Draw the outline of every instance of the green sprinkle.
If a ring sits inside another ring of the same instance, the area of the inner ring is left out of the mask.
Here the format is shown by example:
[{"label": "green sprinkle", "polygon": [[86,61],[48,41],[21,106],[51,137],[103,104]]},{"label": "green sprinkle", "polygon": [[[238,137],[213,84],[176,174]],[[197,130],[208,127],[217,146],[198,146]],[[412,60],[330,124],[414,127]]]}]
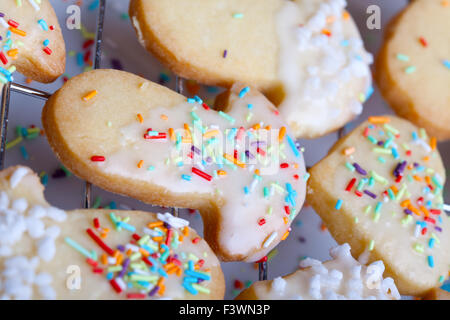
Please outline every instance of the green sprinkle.
[{"label": "green sprinkle", "polygon": [[352,172],[356,171],[355,170],[354,166],[350,163],[348,162],[345,163],[346,168],[350,170]]},{"label": "green sprinkle", "polygon": [[406,68],[404,69],[406,70],[404,70],[406,74],[411,74],[415,72],[416,71],[416,67],[414,66],[410,66]]},{"label": "green sprinkle", "polygon": [[408,60],[409,62],[409,56],[402,54],[398,53],[400,54],[396,54],[398,55],[396,56],[398,60],[407,62]]}]

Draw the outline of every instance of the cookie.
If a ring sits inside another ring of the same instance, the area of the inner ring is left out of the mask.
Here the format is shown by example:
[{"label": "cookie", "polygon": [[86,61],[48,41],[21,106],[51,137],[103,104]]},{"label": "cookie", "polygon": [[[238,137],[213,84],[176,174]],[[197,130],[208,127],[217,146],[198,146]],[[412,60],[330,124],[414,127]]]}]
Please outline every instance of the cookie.
[{"label": "cookie", "polygon": [[49,205],[43,197],[43,188],[37,175],[28,168],[17,165],[0,172],[0,298],[6,299],[223,299],[225,286],[224,279],[219,262],[205,241],[188,227],[188,221],[166,214],[156,214],[138,211],[104,210],[100,209],[64,211]]},{"label": "cookie", "polygon": [[276,105],[292,129],[296,138],[315,138],[337,129],[362,112],[362,104],[371,94],[371,75],[368,66],[372,61],[372,56],[365,51],[358,31],[351,17],[345,9],[346,0],[304,0],[300,1],[270,0],[263,1],[251,0],[131,0],[129,13],[140,43],[176,74],[210,85],[217,85],[229,88],[236,82],[242,82],[261,90]]},{"label": "cookie", "polygon": [[33,0],[27,1],[3,0],[0,4],[0,87],[1,85],[13,80],[12,73],[16,70],[33,80],[45,83],[52,82],[58,78],[64,71],[65,67],[65,46],[60,27],[54,11],[48,0],[43,0],[38,2]]},{"label": "cookie", "polygon": [[399,115],[426,129],[428,133],[440,140],[450,139],[450,129],[448,125],[450,121],[450,93],[448,89],[450,85],[450,36],[448,31],[450,27],[450,6],[447,1],[437,0],[418,0],[412,2],[390,22],[386,30],[383,46],[377,56],[374,76],[382,94],[395,111]]},{"label": "cookie", "polygon": [[384,266],[383,261],[377,261],[367,266],[361,264],[351,256],[349,244],[344,244],[330,250],[330,254],[333,259],[323,263],[315,259],[307,258],[300,262],[300,269],[289,275],[271,280],[261,281],[254,283],[247,289],[240,293],[236,299],[241,300],[354,300],[366,299],[371,300],[381,300],[400,299],[400,295],[392,278],[383,278]]},{"label": "cookie", "polygon": [[234,85],[228,95],[221,97],[222,111],[212,109],[198,97],[186,98],[166,88],[129,73],[115,70],[96,70],[77,76],[70,80],[49,99],[43,110],[42,120],[49,143],[65,167],[78,176],[109,191],[125,195],[156,205],[199,209],[204,221],[204,237],[219,257],[225,261],[257,261],[288,236],[291,223],[304,202],[307,177],[302,152],[294,142],[292,134],[274,106],[260,92],[241,85]]},{"label": "cookie", "polygon": [[424,300],[450,300],[450,292],[438,288],[434,288],[428,292],[424,298]]},{"label": "cookie", "polygon": [[443,209],[443,199],[442,194],[446,174],[436,144],[436,138],[427,136],[426,132],[407,121],[396,117],[378,116],[371,117],[346,136],[338,141],[325,158],[311,168],[307,196],[308,201],[321,217],[338,244],[348,242],[351,246],[353,256],[357,257],[363,254],[363,258],[369,261],[382,260],[386,267],[386,274],[394,278],[401,294],[420,296],[432,288],[440,285],[448,276],[450,257],[450,230],[449,219]]}]

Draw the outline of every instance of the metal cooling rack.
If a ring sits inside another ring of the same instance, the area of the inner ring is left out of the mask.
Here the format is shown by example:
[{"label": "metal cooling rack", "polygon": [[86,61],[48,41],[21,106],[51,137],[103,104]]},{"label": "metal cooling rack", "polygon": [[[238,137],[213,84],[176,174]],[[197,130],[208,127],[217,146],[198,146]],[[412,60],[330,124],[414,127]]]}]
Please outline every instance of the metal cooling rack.
[{"label": "metal cooling rack", "polygon": [[[8,116],[10,100],[10,92],[14,92],[33,97],[37,99],[48,100],[52,94],[12,82],[9,82],[4,85],[2,92],[0,112],[0,170],[4,169],[6,146],[6,141],[8,120]],[[104,23],[106,4],[106,0],[100,0],[97,22],[97,28],[96,32],[94,69],[99,69],[101,60],[102,37],[103,33]],[[83,197],[84,207],[90,209],[92,196],[91,194],[92,184],[86,181]],[[259,280],[267,280],[268,266],[268,261],[263,261],[259,263]],[[176,90],[179,94],[183,94],[184,82],[183,78],[176,76]],[[339,130],[337,134],[338,139],[344,136],[345,132],[345,127]],[[443,209],[446,213],[450,212],[450,205],[444,204]],[[172,213],[176,216],[178,216],[179,208],[172,208]]]}]

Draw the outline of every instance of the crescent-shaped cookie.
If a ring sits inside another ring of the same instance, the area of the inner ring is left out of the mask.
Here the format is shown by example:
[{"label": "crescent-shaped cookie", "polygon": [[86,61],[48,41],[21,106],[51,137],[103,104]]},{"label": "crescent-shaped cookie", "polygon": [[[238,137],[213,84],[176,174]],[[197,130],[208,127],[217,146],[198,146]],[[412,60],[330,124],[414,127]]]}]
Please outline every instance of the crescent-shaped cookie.
[{"label": "crescent-shaped cookie", "polygon": [[48,100],[43,110],[42,121],[51,146],[65,167],[80,177],[110,191],[126,195],[148,203],[170,207],[198,208],[204,220],[205,238],[219,257],[226,261],[234,260],[256,261],[262,258],[277,244],[288,236],[291,223],[304,202],[307,176],[301,149],[295,144],[291,132],[274,106],[258,91],[242,85],[234,85],[227,96],[221,95],[221,111],[213,110],[198,97],[188,99],[166,88],[129,73],[113,70],[95,70],[72,78]]},{"label": "crescent-shaped cookie", "polygon": [[150,51],[175,73],[189,79],[194,79],[205,84],[229,87],[236,82],[247,84],[264,92],[279,109],[297,137],[314,138],[325,134],[341,127],[362,112],[362,104],[371,94],[371,76],[368,66],[373,59],[364,49],[360,35],[351,17],[345,9],[346,0],[299,0],[295,1],[277,0],[131,0],[129,12],[132,22],[141,44]]}]

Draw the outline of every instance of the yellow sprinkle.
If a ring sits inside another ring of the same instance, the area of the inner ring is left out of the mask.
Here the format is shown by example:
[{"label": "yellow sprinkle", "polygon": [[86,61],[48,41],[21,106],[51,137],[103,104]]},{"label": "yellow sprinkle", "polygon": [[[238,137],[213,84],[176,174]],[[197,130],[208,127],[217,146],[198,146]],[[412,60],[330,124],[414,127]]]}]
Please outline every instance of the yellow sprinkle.
[{"label": "yellow sprinkle", "polygon": [[390,122],[390,118],[385,116],[372,116],[368,118],[369,122],[373,124],[385,124]]},{"label": "yellow sprinkle", "polygon": [[96,96],[98,92],[96,91],[98,90],[94,90],[90,92],[82,98],[85,101],[87,101],[91,99]]}]

